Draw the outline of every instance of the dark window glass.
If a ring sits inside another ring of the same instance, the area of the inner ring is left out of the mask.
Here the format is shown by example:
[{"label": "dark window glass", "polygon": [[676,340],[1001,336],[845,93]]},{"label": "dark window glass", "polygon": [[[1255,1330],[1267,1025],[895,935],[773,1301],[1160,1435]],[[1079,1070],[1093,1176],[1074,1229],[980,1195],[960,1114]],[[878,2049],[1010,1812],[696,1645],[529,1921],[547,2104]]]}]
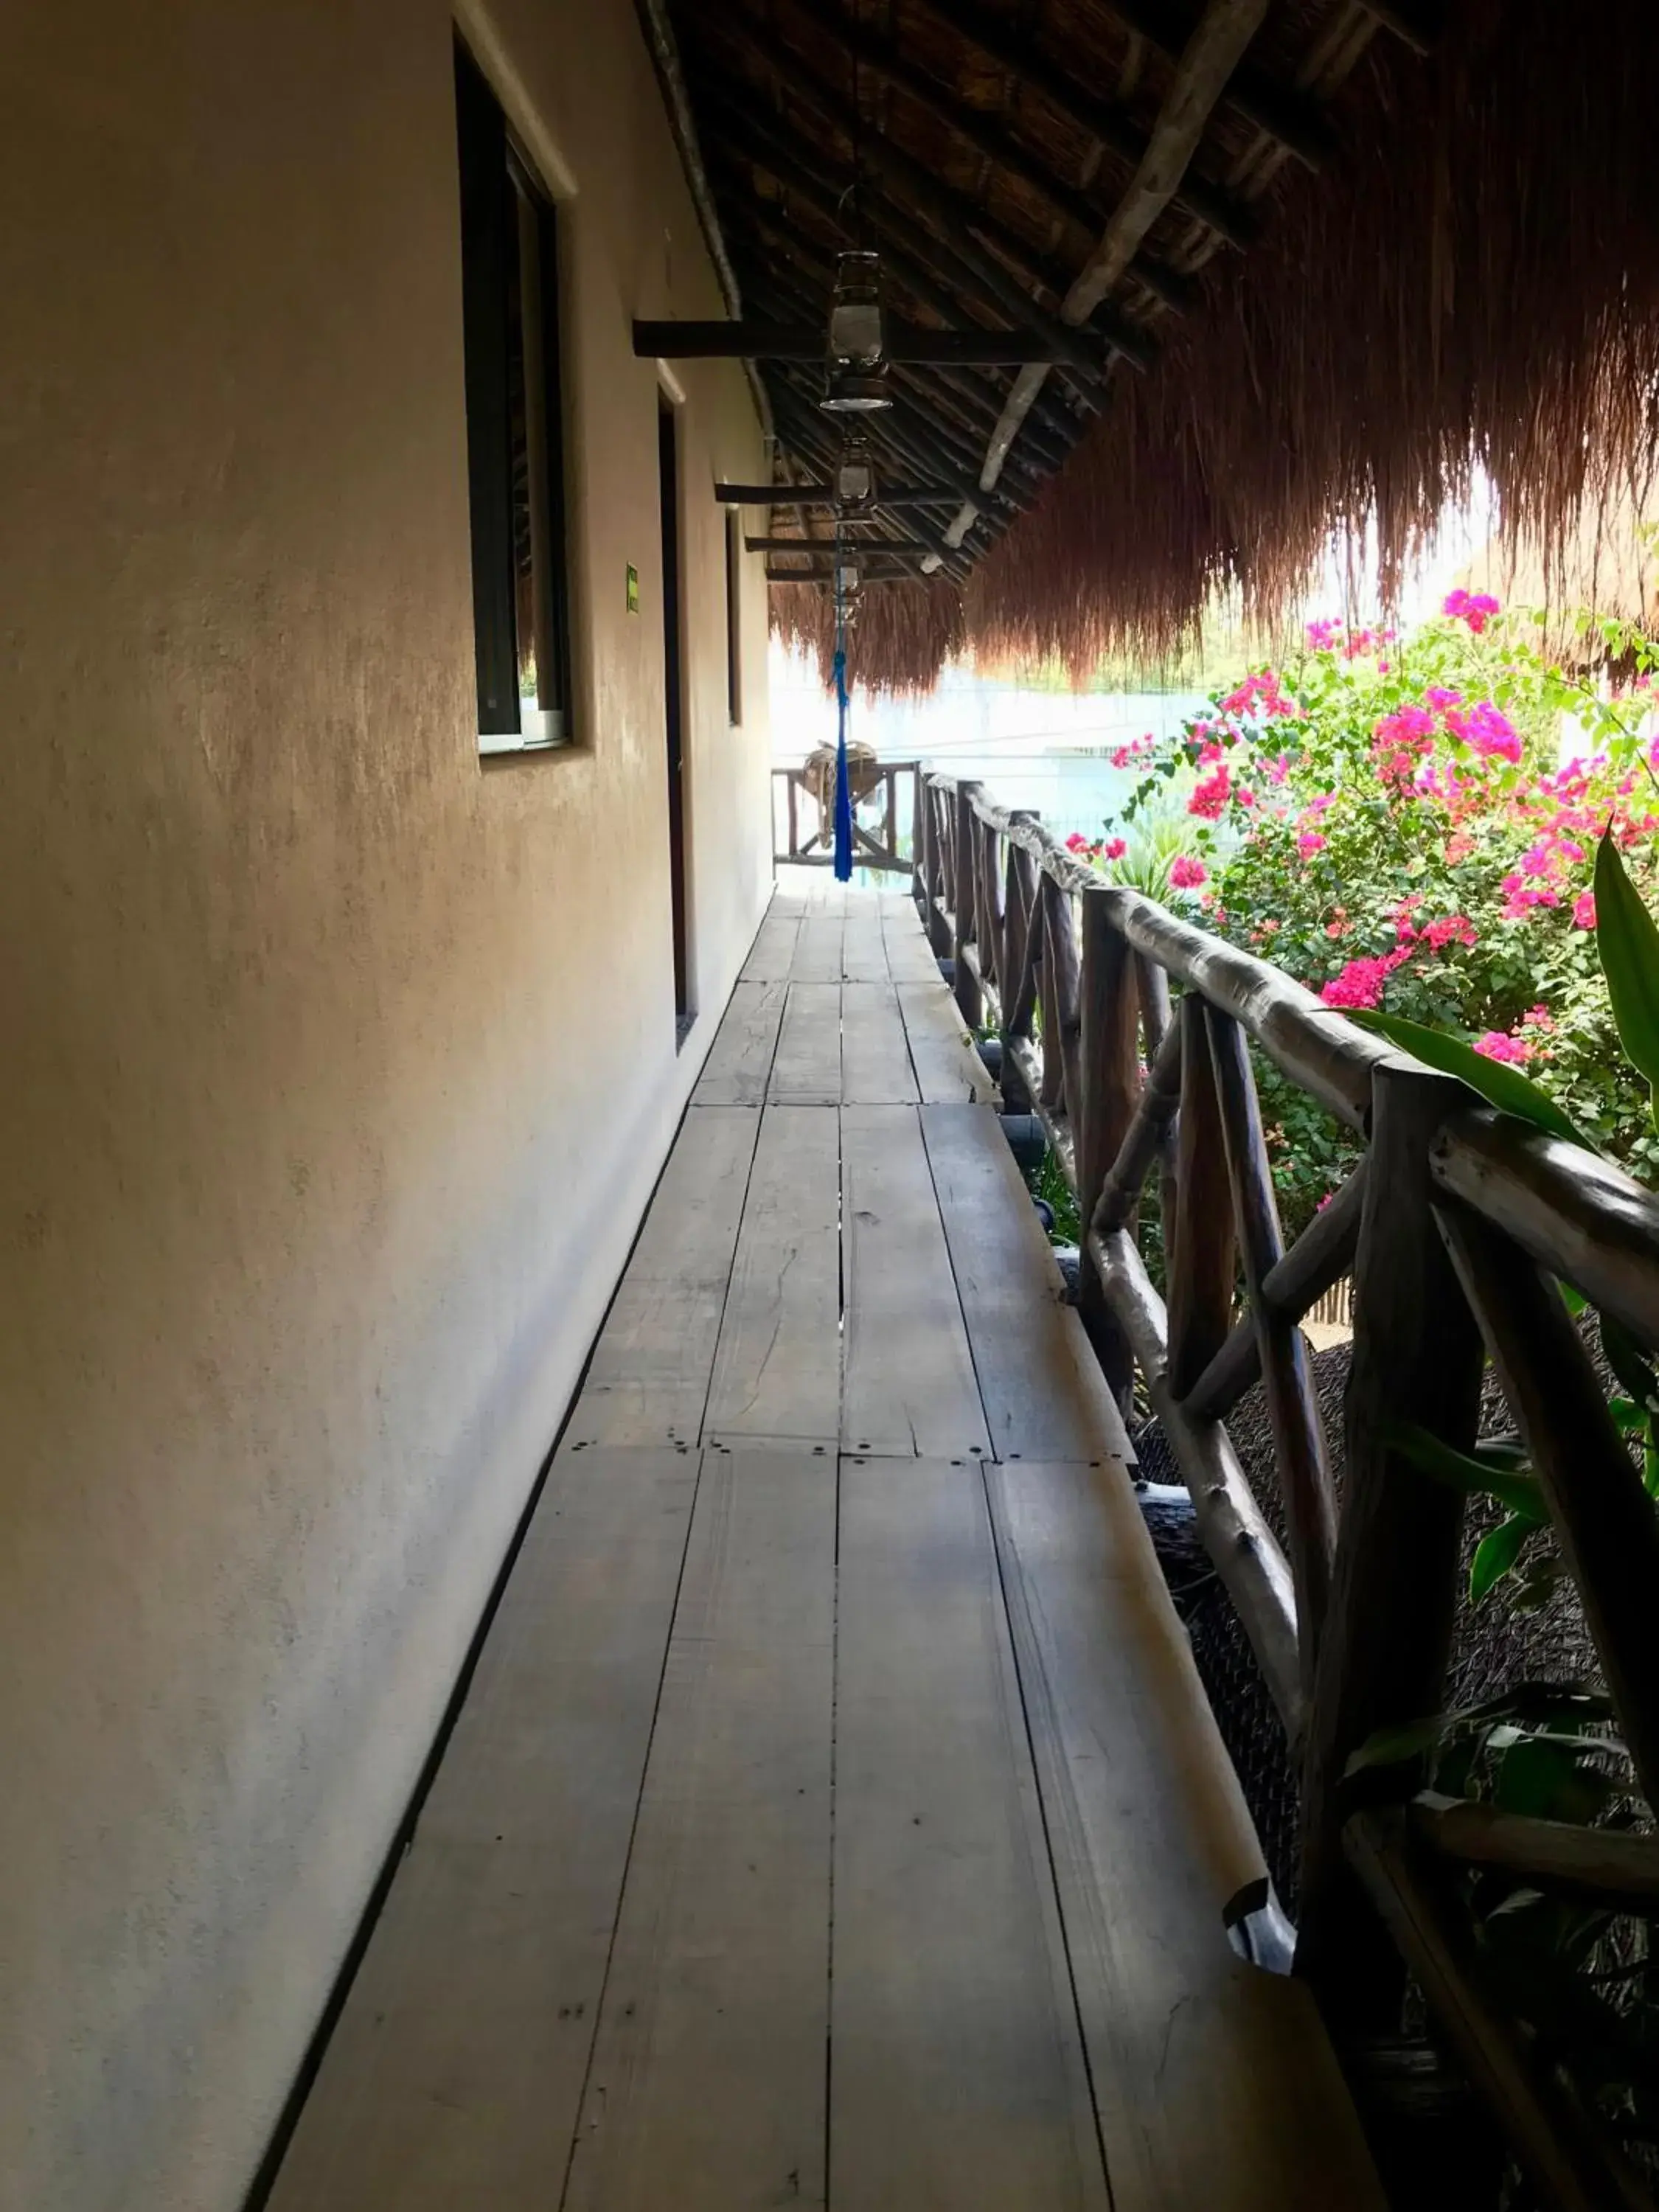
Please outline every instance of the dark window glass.
[{"label": "dark window glass", "polygon": [[568,624],[562,441],[556,238],[555,210],[512,142],[501,109],[469,54],[457,46],[456,79],[462,222],[465,364],[479,734],[483,750],[495,751],[562,743],[570,736]]}]

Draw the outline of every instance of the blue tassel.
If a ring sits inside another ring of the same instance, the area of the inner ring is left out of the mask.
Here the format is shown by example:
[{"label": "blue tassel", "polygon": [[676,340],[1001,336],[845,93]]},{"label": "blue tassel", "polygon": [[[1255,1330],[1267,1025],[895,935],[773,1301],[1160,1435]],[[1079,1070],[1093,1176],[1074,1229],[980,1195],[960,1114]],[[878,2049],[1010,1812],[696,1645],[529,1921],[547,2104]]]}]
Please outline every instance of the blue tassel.
[{"label": "blue tassel", "polygon": [[849,881],[853,872],[853,817],[847,743],[848,699],[845,674],[846,655],[843,649],[837,649],[833,659],[838,706],[838,731],[834,809],[834,875],[842,884]]}]

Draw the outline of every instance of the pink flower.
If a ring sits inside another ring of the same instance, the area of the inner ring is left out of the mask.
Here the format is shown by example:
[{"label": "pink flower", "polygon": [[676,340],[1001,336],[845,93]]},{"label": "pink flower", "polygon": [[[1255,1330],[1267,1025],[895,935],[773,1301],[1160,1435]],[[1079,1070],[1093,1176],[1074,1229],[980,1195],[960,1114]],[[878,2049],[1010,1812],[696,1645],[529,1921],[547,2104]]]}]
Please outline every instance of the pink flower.
[{"label": "pink flower", "polygon": [[[1212,738],[1204,744],[1197,757],[1196,765],[1202,767],[1214,764],[1222,761],[1224,757],[1224,750],[1221,744]],[[1194,737],[1198,734],[1196,728],[1194,732]]]},{"label": "pink flower", "polygon": [[1305,859],[1326,848],[1328,841],[1322,835],[1313,831],[1304,831],[1297,838],[1297,851]]},{"label": "pink flower", "polygon": [[1425,690],[1425,697],[1429,708],[1437,714],[1443,714],[1449,708],[1462,706],[1463,696],[1458,691],[1435,686]]},{"label": "pink flower", "polygon": [[1320,994],[1324,1003],[1333,1007],[1369,1010],[1376,1007],[1388,976],[1410,956],[1407,950],[1402,947],[1386,956],[1358,957],[1348,962],[1337,975],[1326,981]]},{"label": "pink flower", "polygon": [[1208,872],[1203,863],[1193,856],[1183,854],[1176,857],[1170,868],[1170,879],[1172,887],[1178,889],[1196,889],[1207,882]]},{"label": "pink flower", "polygon": [[[1465,726],[1455,731],[1485,758],[1500,757],[1516,763],[1522,757],[1521,737],[1501,711],[1490,702],[1482,702],[1471,709]],[[1448,727],[1455,727],[1453,715],[1447,714]]]},{"label": "pink flower", "polygon": [[1238,805],[1247,808],[1254,807],[1256,803],[1256,796],[1253,790],[1244,787],[1239,787],[1236,794]]},{"label": "pink flower", "polygon": [[1498,1062],[1523,1066],[1532,1056],[1534,1047],[1526,1040],[1496,1031],[1488,1031],[1475,1042],[1473,1048],[1476,1054]]},{"label": "pink flower", "polygon": [[1499,612],[1499,601],[1487,593],[1471,594],[1462,588],[1452,592],[1443,603],[1443,612],[1449,617],[1463,620],[1473,633],[1478,635],[1483,630],[1489,618]]},{"label": "pink flower", "polygon": [[1433,951],[1439,952],[1448,943],[1457,943],[1472,946],[1477,942],[1477,933],[1468,918],[1460,913],[1431,921],[1420,933],[1421,939]]},{"label": "pink flower", "polygon": [[1127,769],[1131,763],[1131,749],[1127,746],[1121,746],[1114,750],[1109,757],[1111,766],[1119,770]]},{"label": "pink flower", "polygon": [[1592,930],[1597,927],[1595,896],[1593,890],[1587,890],[1578,895],[1574,902],[1572,912],[1573,925],[1579,929]]},{"label": "pink flower", "polygon": [[1540,1004],[1529,1009],[1522,1017],[1521,1024],[1522,1028],[1547,1033],[1553,1030],[1556,1025],[1547,1005]]},{"label": "pink flower", "polygon": [[1079,832],[1073,832],[1065,841],[1066,849],[1074,854],[1088,850],[1089,841]]},{"label": "pink flower", "polygon": [[1443,859],[1447,866],[1456,866],[1468,858],[1474,849],[1474,839],[1465,832],[1456,832],[1449,839],[1444,850]]},{"label": "pink flower", "polygon": [[1288,754],[1281,752],[1275,759],[1267,764],[1267,771],[1270,781],[1276,786],[1281,786],[1285,781],[1289,772],[1291,763]]},{"label": "pink flower", "polygon": [[1341,623],[1334,619],[1323,619],[1305,624],[1305,635],[1308,647],[1313,650],[1328,650],[1334,647],[1341,635]]},{"label": "pink flower", "polygon": [[1108,861],[1115,861],[1123,857],[1127,848],[1126,840],[1120,836],[1108,840],[1103,848],[1103,855]]},{"label": "pink flower", "polygon": [[1199,782],[1189,798],[1187,810],[1190,814],[1212,821],[1218,819],[1224,810],[1231,794],[1231,775],[1227,765],[1224,760],[1215,767],[1210,775]]}]

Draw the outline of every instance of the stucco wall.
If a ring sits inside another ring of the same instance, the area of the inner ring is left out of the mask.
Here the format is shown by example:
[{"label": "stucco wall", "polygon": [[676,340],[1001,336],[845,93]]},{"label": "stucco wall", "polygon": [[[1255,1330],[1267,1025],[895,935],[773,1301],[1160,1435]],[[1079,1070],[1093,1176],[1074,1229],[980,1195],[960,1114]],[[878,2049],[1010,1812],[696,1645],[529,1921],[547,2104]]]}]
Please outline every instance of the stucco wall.
[{"label": "stucco wall", "polygon": [[[721,313],[629,0],[491,0],[463,18],[563,209],[581,750],[481,769],[475,751],[450,13],[434,0],[21,0],[4,21],[7,125],[0,143],[0,2205],[14,2212],[223,2212],[237,2204],[300,2058],[592,1334],[767,886],[764,585],[746,564],[746,726],[727,729],[721,527],[708,481],[762,468],[757,424],[736,367],[687,368],[683,418],[698,1030],[676,1060],[666,860],[653,368],[631,358],[629,315]],[[641,571],[641,612],[625,611],[627,562]]]}]

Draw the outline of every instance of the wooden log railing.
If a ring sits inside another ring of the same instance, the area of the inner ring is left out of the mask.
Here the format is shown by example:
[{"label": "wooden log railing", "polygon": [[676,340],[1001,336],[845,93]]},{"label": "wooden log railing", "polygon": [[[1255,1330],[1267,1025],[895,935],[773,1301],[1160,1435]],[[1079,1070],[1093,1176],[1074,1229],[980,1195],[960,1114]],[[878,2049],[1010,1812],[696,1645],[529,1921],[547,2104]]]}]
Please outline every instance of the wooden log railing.
[{"label": "wooden log railing", "polygon": [[[1569,2207],[1653,2204],[1633,2164],[1490,1982],[1470,1936],[1460,1870],[1496,1864],[1538,1885],[1651,1915],[1659,1895],[1659,1838],[1575,1830],[1430,1798],[1394,1805],[1350,1761],[1376,1730],[1414,1722],[1441,1705],[1460,1583],[1464,1500],[1399,1449],[1405,1423],[1468,1450],[1489,1358],[1534,1466],[1642,1790],[1659,1808],[1659,1522],[1558,1285],[1569,1285],[1651,1350],[1659,1345],[1659,1199],[1606,1162],[1480,1106],[1468,1090],[1362,1031],[1283,973],[1076,860],[1030,815],[999,807],[980,785],[929,773],[920,779],[915,890],[932,945],[951,969],[963,1017],[1000,1035],[1005,1106],[1036,1113],[1080,1205],[1079,1304],[1109,1378],[1126,1407],[1136,1382],[1190,1489],[1197,1527],[1253,1650],[1302,1779],[1297,1958],[1341,2044],[1395,2029],[1407,1971],[1423,1990],[1546,2201]],[[1365,1140],[1359,1165],[1294,1243],[1285,1244],[1255,1081],[1254,1052]],[[1354,1340],[1343,1424],[1341,1497],[1298,1323],[1335,1284],[1352,1276]],[[1228,1437],[1225,1416],[1260,1380],[1272,1436],[1281,1545]],[[1139,1247],[1139,1214],[1152,1178],[1159,1190],[1165,1291],[1156,1289]]]},{"label": "wooden log railing", "polygon": [[[916,760],[860,765],[859,773],[871,786],[857,803],[862,806],[872,797],[879,797],[879,810],[874,826],[866,827],[854,809],[854,841],[856,866],[881,872],[912,876],[916,866],[914,853],[901,852],[904,822],[908,821],[911,845],[915,843],[920,805],[921,765]],[[775,767],[772,770],[774,865],[832,866],[835,828],[804,765]],[[908,811],[901,815],[900,792],[908,785]]]}]

